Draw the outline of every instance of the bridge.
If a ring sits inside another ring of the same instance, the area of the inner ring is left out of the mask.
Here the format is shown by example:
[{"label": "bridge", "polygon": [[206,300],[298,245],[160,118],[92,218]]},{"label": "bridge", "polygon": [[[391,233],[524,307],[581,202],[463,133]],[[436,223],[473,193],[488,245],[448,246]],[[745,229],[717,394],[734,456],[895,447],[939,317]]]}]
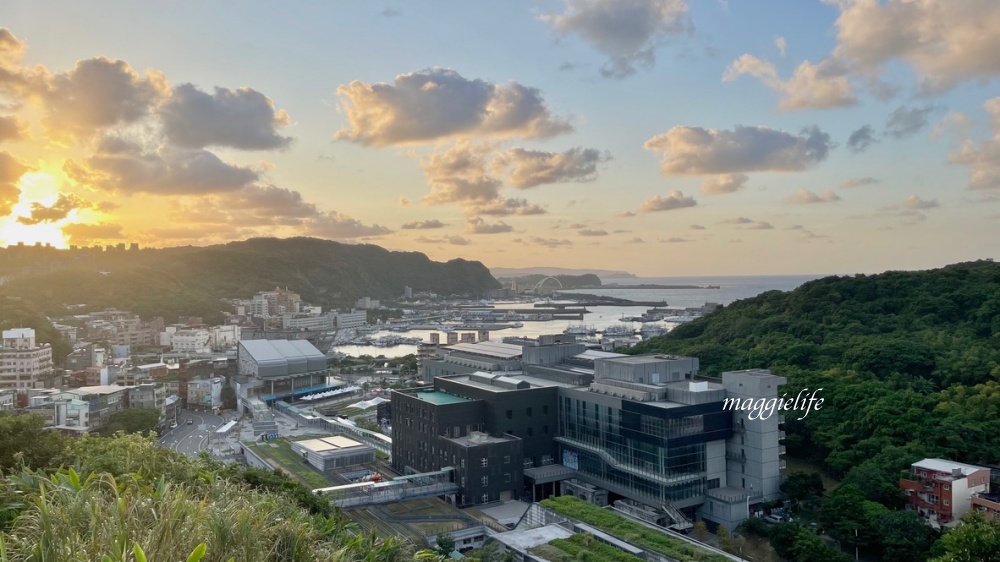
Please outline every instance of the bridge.
[{"label": "bridge", "polygon": [[413,499],[457,493],[458,485],[451,481],[454,467],[446,467],[438,471],[401,476],[385,482],[363,482],[338,486],[314,489],[313,493],[323,496],[330,496],[331,501],[339,507],[343,508],[400,502]]}]

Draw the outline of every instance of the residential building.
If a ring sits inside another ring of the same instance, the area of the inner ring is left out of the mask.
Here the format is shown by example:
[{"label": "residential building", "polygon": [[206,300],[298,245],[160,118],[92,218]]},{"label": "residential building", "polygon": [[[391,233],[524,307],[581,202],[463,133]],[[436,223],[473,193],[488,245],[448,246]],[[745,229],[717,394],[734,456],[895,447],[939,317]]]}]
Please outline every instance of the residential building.
[{"label": "residential building", "polygon": [[13,389],[0,390],[0,411],[4,411],[13,410],[15,407],[17,402],[16,397],[17,391]]},{"label": "residential building", "polygon": [[46,421],[46,426],[57,430],[65,435],[74,436],[84,435],[93,429],[91,425],[90,414],[90,402],[70,397],[64,397],[45,401],[38,401],[26,409],[30,413],[42,416]]},{"label": "residential building", "polygon": [[962,516],[972,509],[974,495],[987,492],[990,476],[990,468],[961,463],[942,459],[929,458],[911,464],[911,478],[902,478],[899,482],[900,490],[904,493],[907,509],[915,510],[934,524],[949,526],[960,520]]},{"label": "residential building", "polygon": [[313,330],[328,331],[337,328],[337,318],[338,314],[335,312],[331,312],[324,315],[318,315],[296,314],[287,313],[282,316],[282,327],[286,330]]},{"label": "residential building", "polygon": [[176,352],[197,353],[209,353],[212,351],[211,342],[211,331],[204,329],[184,329],[175,331],[171,337],[171,344],[172,350]]},{"label": "residential building", "polygon": [[241,327],[233,324],[225,325],[215,326],[210,329],[210,342],[211,350],[217,352],[223,352],[232,348],[240,341],[241,335]]},{"label": "residential building", "polygon": [[1000,493],[984,493],[980,492],[972,495],[971,502],[972,508],[982,514],[987,520],[996,520],[1000,521]]},{"label": "residential building", "polygon": [[366,310],[369,309],[376,309],[381,308],[380,301],[372,299],[369,297],[362,297],[356,301],[355,306],[358,309]]},{"label": "residential building", "polygon": [[190,380],[187,383],[187,405],[188,409],[197,410],[214,410],[222,407],[221,394],[225,379],[221,377],[211,377],[209,378]]},{"label": "residential building", "polygon": [[25,392],[29,389],[52,386],[54,376],[51,345],[47,344],[37,344],[35,338],[35,330],[31,328],[16,328],[2,331],[3,346],[0,350],[0,390],[11,389],[21,392]]}]

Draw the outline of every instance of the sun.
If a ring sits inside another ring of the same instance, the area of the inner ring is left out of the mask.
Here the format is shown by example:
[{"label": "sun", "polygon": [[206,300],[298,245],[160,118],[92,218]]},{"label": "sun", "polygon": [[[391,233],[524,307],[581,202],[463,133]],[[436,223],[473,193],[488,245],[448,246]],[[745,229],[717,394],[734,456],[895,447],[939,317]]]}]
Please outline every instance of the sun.
[{"label": "sun", "polygon": [[24,245],[47,244],[57,248],[68,248],[68,238],[61,229],[67,219],[51,222],[40,222],[36,224],[26,224],[25,220],[31,217],[32,203],[39,203],[47,206],[54,203],[59,194],[59,180],[53,175],[45,171],[37,171],[24,174],[17,183],[21,191],[18,202],[14,204],[9,215],[0,218],[0,246],[8,246],[23,243]]}]

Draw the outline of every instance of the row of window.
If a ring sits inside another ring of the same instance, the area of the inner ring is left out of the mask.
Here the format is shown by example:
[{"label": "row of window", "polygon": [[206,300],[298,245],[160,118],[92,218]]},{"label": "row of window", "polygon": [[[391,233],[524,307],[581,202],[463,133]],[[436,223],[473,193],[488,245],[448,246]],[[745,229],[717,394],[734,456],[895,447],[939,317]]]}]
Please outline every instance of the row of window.
[{"label": "row of window", "polygon": [[[507,420],[513,419],[513,409],[508,409],[505,414]],[[529,418],[533,416],[533,411],[532,407],[526,407],[526,414]],[[546,415],[549,413],[549,409],[548,405],[542,405],[541,410],[542,408],[542,414]]]}]

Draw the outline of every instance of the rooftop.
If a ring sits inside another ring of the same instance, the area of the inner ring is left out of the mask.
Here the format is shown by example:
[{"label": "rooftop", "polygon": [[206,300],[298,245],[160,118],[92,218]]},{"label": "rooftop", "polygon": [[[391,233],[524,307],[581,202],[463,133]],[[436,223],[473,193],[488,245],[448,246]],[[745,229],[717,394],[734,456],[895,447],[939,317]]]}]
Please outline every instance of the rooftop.
[{"label": "rooftop", "polygon": [[913,463],[912,467],[941,472],[952,473],[956,470],[960,470],[963,477],[980,470],[988,470],[987,468],[979,466],[965,464],[943,459],[929,458]]},{"label": "rooftop", "polygon": [[592,361],[596,359],[606,359],[620,357],[626,357],[625,354],[595,350],[589,350],[574,356],[574,358]]},{"label": "rooftop", "polygon": [[451,404],[471,401],[469,399],[440,391],[435,390],[433,391],[417,391],[413,394],[419,399],[437,405]]},{"label": "rooftop", "polygon": [[531,548],[546,544],[556,539],[566,539],[572,536],[573,533],[556,524],[553,524],[533,529],[525,530],[517,530],[498,534],[493,537],[505,545],[510,547],[517,551],[524,552]]},{"label": "rooftop", "polygon": [[519,346],[500,342],[490,341],[482,341],[474,343],[460,343],[447,346],[444,349],[466,353],[487,356],[507,360],[515,359],[522,355],[522,348]]},{"label": "rooftop", "polygon": [[495,437],[485,433],[474,431],[465,436],[452,438],[450,440],[462,446],[476,446],[486,444],[500,443],[513,440],[518,438],[504,437]]}]

